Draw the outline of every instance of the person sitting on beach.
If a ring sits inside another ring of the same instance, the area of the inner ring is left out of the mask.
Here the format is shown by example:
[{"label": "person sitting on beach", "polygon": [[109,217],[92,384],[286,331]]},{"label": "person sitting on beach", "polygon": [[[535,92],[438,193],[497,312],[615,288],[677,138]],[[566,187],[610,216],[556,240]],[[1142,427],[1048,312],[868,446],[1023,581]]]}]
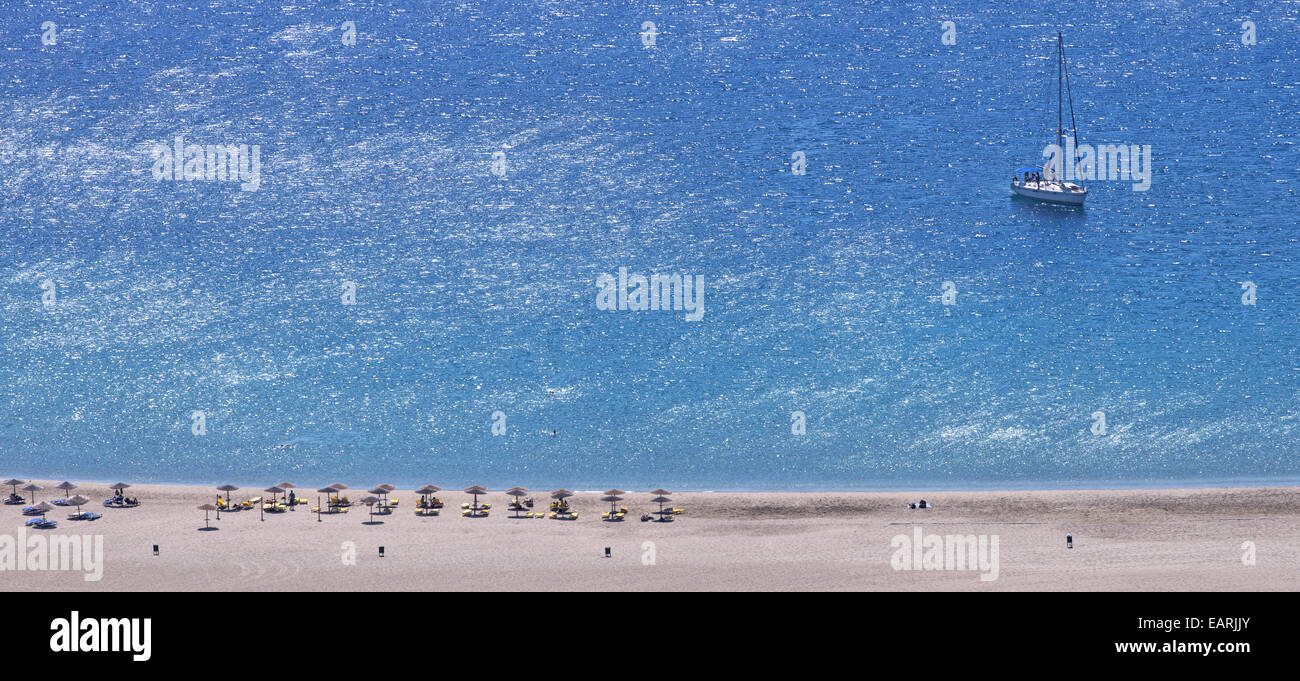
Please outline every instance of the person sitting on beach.
[{"label": "person sitting on beach", "polygon": [[918,504],[918,508],[923,509],[929,508],[928,507],[928,505],[926,501],[922,499]]}]

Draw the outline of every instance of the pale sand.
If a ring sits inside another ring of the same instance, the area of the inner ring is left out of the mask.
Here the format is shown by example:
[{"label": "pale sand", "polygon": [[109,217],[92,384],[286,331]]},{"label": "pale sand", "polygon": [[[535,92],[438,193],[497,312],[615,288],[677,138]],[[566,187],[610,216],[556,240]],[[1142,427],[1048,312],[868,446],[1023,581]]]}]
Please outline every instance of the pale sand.
[{"label": "pale sand", "polygon": [[[489,518],[469,519],[458,516],[463,493],[442,493],[448,507],[440,518],[414,517],[415,494],[399,491],[400,510],[370,527],[363,507],[318,521],[305,507],[260,521],[258,511],[222,514],[219,531],[201,532],[203,513],[194,507],[217,496],[212,488],[139,485],[128,490],[145,504],[133,510],[103,509],[98,503],[111,495],[104,484],[88,483],[76,491],[97,500],[90,508],[105,515],[90,524],[66,521],[67,509],[54,512],[60,528],[38,534],[103,533],[106,556],[102,581],[85,582],[80,572],[0,572],[0,588],[7,590],[1102,590],[1300,590],[1300,487],[1134,491],[831,493],[682,493],[672,498],[688,512],[669,524],[638,522],[637,514],[657,508],[643,492],[628,495],[632,518],[620,524],[601,522],[599,494],[581,494],[573,503],[582,515],[578,521],[511,519],[501,491],[482,498],[495,506]],[[897,571],[891,568],[892,538],[921,526],[927,534],[989,534],[999,538],[999,576],[995,581],[981,581],[977,572]],[[17,506],[2,506],[0,533],[18,537],[23,519]],[[939,506],[930,510],[909,510],[904,505],[921,497]],[[356,565],[343,564],[344,542],[356,543]],[[1244,542],[1254,542],[1257,564],[1243,565]],[[643,565],[644,542],[654,543],[654,565]],[[1075,549],[1065,549],[1065,534],[1074,534]],[[235,499],[258,494],[241,489]],[[45,491],[40,501],[62,496]]]}]

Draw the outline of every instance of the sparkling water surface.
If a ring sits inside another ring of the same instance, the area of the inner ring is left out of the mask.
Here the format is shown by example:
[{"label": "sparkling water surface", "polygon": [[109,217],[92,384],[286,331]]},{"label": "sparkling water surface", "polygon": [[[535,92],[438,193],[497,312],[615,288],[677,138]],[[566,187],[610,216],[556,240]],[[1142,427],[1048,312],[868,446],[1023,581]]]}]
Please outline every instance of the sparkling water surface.
[{"label": "sparkling water surface", "polygon": [[[103,3],[10,3],[0,27],[0,469],[0,476],[263,485],[278,482],[604,489],[902,489],[1278,484],[1299,481],[1300,302],[1296,139],[1300,124],[1300,5],[1154,2],[897,4],[776,0],[759,3]],[[1135,193],[1127,181],[1091,181],[1085,210],[1013,200],[1007,185],[1013,168],[1038,160],[1055,127],[1055,31],[1063,31],[1081,143],[1151,145],[1151,190]],[[261,186],[154,180],[152,148],[179,135],[196,144],[260,144]],[[597,310],[595,278],[619,271],[704,276],[704,318],[686,322],[683,313]],[[1257,45],[1240,40],[1245,19],[1257,24]],[[42,22],[57,24],[56,44],[42,45]],[[956,45],[943,45],[941,22],[955,22]],[[794,411],[806,414],[806,435],[791,434]],[[1243,305],[1242,281],[1256,285],[1256,305]],[[342,22],[356,22],[356,44],[344,45]],[[193,411],[204,412],[207,434],[193,435]],[[505,414],[505,436],[491,434],[495,411]],[[806,175],[791,172],[795,151],[807,157]],[[943,281],[956,286],[955,305],[942,303]],[[643,45],[644,22],[655,22],[655,45]],[[1105,412],[1106,435],[1093,434],[1096,411]],[[505,176],[492,173],[495,152],[504,152]],[[343,305],[346,282],[355,284],[356,304]]]}]

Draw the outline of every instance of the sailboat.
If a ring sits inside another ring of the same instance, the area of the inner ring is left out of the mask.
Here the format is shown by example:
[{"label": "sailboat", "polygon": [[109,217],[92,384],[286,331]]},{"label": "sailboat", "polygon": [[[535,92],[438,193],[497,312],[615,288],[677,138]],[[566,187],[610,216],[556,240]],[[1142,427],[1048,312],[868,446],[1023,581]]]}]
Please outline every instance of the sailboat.
[{"label": "sailboat", "polygon": [[[1068,98],[1074,145],[1069,148],[1073,157],[1073,151],[1079,148],[1077,133],[1066,71],[1062,34],[1058,31],[1058,125],[1055,142],[1058,152],[1046,167],[1028,166],[1017,169],[1011,183],[1011,191],[1017,195],[1038,201],[1075,206],[1082,206],[1087,195],[1087,189],[1080,185],[1066,181],[1061,176],[1061,170],[1064,166],[1062,156],[1066,148],[1063,124],[1063,95]],[[1070,168],[1077,168],[1077,159],[1070,158]]]}]

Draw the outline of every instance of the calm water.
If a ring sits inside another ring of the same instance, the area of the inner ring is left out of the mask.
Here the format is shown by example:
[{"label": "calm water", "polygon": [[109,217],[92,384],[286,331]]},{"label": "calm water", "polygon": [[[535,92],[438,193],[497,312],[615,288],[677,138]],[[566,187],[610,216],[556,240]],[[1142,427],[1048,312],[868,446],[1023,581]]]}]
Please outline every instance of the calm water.
[{"label": "calm water", "polygon": [[[319,5],[10,3],[0,30],[0,201],[0,476],[253,484],[281,481],[597,488],[782,489],[1175,485],[1299,480],[1300,304],[1296,132],[1300,127],[1300,4],[1146,2],[908,5],[806,1],[649,5],[643,2]],[[1085,211],[1013,201],[1006,186],[1013,168],[1038,159],[1055,119],[1055,31],[1064,30],[1081,141],[1152,146],[1152,188],[1135,193],[1128,181],[1092,182]],[[260,145],[261,186],[154,180],[152,148],[180,134],[190,143]],[[618,272],[703,275],[705,315],[597,310],[595,278]],[[1256,22],[1258,44],[1242,45],[1242,19]],[[956,45],[942,44],[942,21],[956,23]],[[793,411],[806,414],[806,435],[791,434]],[[42,45],[43,21],[55,22],[55,45]],[[1243,281],[1256,284],[1256,305],[1243,305]],[[344,45],[343,21],[356,22],[356,44]],[[943,281],[956,287],[955,305],[942,304]],[[654,46],[642,44],[645,21],[655,22]],[[504,413],[505,435],[493,436],[494,411]],[[1093,434],[1096,411],[1105,412],[1106,435]],[[796,151],[806,157],[806,175],[792,173]]]}]

